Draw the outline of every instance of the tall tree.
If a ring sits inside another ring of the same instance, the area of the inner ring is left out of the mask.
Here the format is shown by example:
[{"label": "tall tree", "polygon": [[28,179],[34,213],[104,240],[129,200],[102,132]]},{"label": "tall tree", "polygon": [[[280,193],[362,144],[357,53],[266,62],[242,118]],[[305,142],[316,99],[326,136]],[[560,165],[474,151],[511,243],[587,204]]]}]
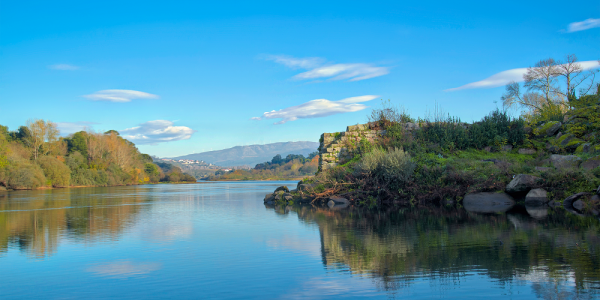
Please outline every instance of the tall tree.
[{"label": "tall tree", "polygon": [[50,151],[50,147],[42,147],[47,143],[53,143],[58,140],[59,132],[57,128],[55,123],[39,119],[37,120],[29,120],[27,123],[27,128],[30,134],[25,140],[26,144],[30,147],[32,151],[32,155],[35,161],[40,155],[44,155]]}]

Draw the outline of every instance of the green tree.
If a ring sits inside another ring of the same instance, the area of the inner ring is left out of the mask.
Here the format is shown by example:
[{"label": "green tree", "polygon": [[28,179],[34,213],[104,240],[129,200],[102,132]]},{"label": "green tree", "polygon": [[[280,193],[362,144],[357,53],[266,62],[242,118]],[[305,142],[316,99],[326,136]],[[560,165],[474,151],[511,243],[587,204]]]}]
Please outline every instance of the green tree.
[{"label": "green tree", "polygon": [[82,131],[79,132],[75,133],[72,137],[67,140],[68,146],[68,152],[71,153],[78,151],[77,152],[81,153],[84,157],[88,156],[87,142],[86,137],[86,132]]},{"label": "green tree", "polygon": [[69,186],[70,182],[70,171],[69,167],[62,162],[56,158],[51,156],[43,156],[38,159],[37,162],[42,169],[46,178],[53,187],[64,187]]}]

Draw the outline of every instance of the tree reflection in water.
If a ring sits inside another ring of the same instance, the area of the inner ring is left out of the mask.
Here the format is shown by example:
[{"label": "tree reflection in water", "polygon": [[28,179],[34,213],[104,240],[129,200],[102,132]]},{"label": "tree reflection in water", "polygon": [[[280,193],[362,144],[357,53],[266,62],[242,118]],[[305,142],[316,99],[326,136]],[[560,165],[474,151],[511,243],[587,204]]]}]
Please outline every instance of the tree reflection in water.
[{"label": "tree reflection in water", "polygon": [[473,214],[461,209],[429,208],[370,210],[351,207],[340,210],[333,210],[325,207],[299,206],[271,207],[278,214],[296,214],[301,221],[318,225],[320,233],[323,264],[329,269],[346,270],[359,275],[372,277],[381,290],[397,290],[411,285],[415,280],[428,279],[440,286],[456,285],[467,274],[482,274],[501,285],[530,284],[538,297],[545,299],[579,298],[584,299],[598,296],[600,285],[600,238],[600,223],[597,218],[576,216],[561,209],[540,212],[540,208],[516,206],[505,214]]},{"label": "tree reflection in water", "polygon": [[80,241],[91,242],[102,241],[114,239],[132,222],[135,215],[145,206],[140,204],[150,201],[146,196],[137,194],[122,194],[122,197],[106,197],[105,193],[112,188],[93,188],[59,189],[21,192],[13,192],[0,198],[0,252],[6,252],[13,245],[29,255],[40,258],[51,255],[56,252],[59,242],[64,237]]}]

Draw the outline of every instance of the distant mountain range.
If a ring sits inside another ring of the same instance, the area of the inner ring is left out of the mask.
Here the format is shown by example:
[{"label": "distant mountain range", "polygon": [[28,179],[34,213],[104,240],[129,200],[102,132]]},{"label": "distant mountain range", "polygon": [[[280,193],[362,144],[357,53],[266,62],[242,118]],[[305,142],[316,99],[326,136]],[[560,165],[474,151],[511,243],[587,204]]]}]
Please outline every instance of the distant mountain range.
[{"label": "distant mountain range", "polygon": [[191,154],[172,158],[177,160],[181,159],[202,160],[206,162],[225,167],[247,165],[254,167],[256,164],[269,161],[276,155],[280,154],[283,158],[289,154],[301,154],[305,156],[318,150],[319,142],[300,141],[298,142],[283,142],[260,145],[238,146],[231,148],[220,150]]}]

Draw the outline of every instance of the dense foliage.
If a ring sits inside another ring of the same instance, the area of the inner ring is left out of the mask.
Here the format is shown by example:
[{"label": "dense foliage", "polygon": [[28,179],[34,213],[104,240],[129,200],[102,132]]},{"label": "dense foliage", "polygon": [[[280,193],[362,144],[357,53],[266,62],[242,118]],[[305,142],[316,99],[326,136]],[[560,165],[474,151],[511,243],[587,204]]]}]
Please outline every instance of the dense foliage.
[{"label": "dense foliage", "polygon": [[17,131],[9,131],[6,126],[0,126],[0,187],[12,189],[33,189],[43,187],[96,186],[108,186],[146,183],[164,181],[196,181],[192,176],[182,173],[180,169],[168,169],[164,171],[154,163],[149,155],[140,153],[133,143],[119,136],[118,132],[112,130],[105,133],[98,133],[81,131],[64,138],[59,137],[59,132],[54,123],[42,120],[33,120],[28,122],[27,126],[21,126]]}]

